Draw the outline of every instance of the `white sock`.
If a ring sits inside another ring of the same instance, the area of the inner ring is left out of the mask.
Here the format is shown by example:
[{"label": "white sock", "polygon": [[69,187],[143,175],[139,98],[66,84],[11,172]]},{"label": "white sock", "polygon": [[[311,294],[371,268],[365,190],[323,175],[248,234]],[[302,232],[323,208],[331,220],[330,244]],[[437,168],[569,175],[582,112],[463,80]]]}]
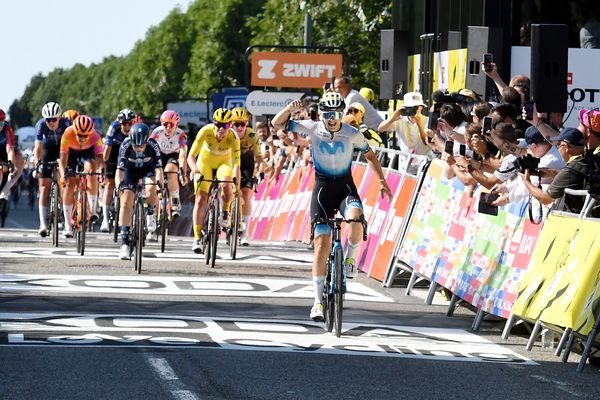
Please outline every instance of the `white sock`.
[{"label": "white sock", "polygon": [[97,210],[98,196],[94,196],[90,195],[89,198],[89,202],[90,210],[92,214],[97,212]]},{"label": "white sock", "polygon": [[73,209],[73,204],[69,205],[63,204],[63,212],[65,223],[65,230],[69,230],[71,226],[71,216]]},{"label": "white sock", "polygon": [[180,197],[179,194],[179,190],[177,190],[172,192],[171,191],[171,195],[172,199],[178,202],[179,202]]},{"label": "white sock", "polygon": [[314,295],[315,293],[315,304],[323,302],[322,301],[322,296],[325,282],[324,284],[325,277],[323,276],[313,276],[314,290],[315,290]]},{"label": "white sock", "polygon": [[39,207],[39,213],[40,229],[47,228],[46,219],[48,208],[47,206],[43,206]]},{"label": "white sock", "polygon": [[109,214],[109,209],[108,205],[104,204],[103,205],[102,207],[103,211],[103,220],[107,222],[108,224]]},{"label": "white sock", "polygon": [[358,248],[361,243],[355,244],[351,242],[349,239],[347,245],[348,243],[346,254],[346,258],[355,258],[355,255]]},{"label": "white sock", "polygon": [[242,231],[242,236],[245,237],[247,228],[248,228],[250,216],[249,215],[245,215],[243,216],[242,217],[242,224],[243,222]]}]

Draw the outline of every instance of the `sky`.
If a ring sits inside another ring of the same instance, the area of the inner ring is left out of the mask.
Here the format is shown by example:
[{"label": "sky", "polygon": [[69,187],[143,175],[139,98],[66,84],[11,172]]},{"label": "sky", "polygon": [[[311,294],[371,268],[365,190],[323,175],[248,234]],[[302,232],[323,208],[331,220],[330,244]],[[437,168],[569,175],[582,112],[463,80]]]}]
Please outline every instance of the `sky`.
[{"label": "sky", "polygon": [[104,57],[112,55],[120,56],[128,54],[138,40],[143,40],[149,27],[158,25],[177,5],[185,12],[190,0],[4,0],[0,7],[2,19],[0,26],[1,43],[0,48],[0,108],[7,111],[14,100],[20,98],[32,77],[39,73],[46,75],[55,68],[70,68],[78,63],[88,66],[93,63],[100,63]]}]

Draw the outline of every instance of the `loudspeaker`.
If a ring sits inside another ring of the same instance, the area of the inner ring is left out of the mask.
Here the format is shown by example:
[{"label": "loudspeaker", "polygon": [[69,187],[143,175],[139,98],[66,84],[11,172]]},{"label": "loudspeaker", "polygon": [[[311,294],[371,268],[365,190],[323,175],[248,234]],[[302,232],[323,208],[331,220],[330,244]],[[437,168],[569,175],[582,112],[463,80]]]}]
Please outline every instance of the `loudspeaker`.
[{"label": "loudspeaker", "polygon": [[567,109],[567,73],[568,51],[568,39],[569,33],[568,26],[563,24],[531,24],[531,67],[530,74],[532,99],[536,104],[537,112],[558,112],[565,113]]},{"label": "loudspeaker", "polygon": [[381,30],[380,57],[380,99],[386,99],[401,98],[405,90],[408,71],[408,32],[399,30],[389,29]]},{"label": "loudspeaker", "polygon": [[467,66],[466,87],[476,92],[486,101],[496,101],[499,94],[493,81],[487,77],[482,69],[481,62],[485,53],[492,53],[499,72],[501,72],[503,67],[503,51],[502,47],[503,31],[501,28],[486,27],[480,26],[468,26],[467,47],[467,58],[468,62]]}]

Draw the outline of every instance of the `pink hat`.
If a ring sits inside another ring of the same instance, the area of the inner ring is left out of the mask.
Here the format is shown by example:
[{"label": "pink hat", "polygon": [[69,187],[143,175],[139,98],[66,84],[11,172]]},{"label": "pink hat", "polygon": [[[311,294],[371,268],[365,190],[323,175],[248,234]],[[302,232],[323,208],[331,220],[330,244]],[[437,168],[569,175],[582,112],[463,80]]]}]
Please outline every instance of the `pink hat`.
[{"label": "pink hat", "polygon": [[586,127],[590,129],[595,132],[600,133],[600,110],[596,109],[590,110],[581,109],[579,112],[579,117],[582,124]]}]

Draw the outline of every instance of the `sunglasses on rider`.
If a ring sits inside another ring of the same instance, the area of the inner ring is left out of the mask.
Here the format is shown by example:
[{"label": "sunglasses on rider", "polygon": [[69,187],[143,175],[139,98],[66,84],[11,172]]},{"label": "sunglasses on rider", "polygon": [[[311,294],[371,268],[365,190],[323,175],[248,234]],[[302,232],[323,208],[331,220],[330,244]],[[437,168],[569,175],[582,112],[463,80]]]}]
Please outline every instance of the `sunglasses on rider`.
[{"label": "sunglasses on rider", "polygon": [[161,125],[166,128],[169,129],[173,128],[175,125],[174,123],[170,122],[165,122]]},{"label": "sunglasses on rider", "polygon": [[339,120],[342,118],[343,114],[342,112],[338,111],[325,111],[327,112],[322,112],[322,117],[326,120]]},{"label": "sunglasses on rider", "polygon": [[244,122],[236,122],[232,124],[236,127],[245,127],[246,125],[246,123]]},{"label": "sunglasses on rider", "polygon": [[120,123],[122,124],[120,125],[125,125],[130,126],[132,125],[132,121],[124,121]]},{"label": "sunglasses on rider", "polygon": [[229,123],[215,122],[215,126],[217,127],[217,129],[225,128],[223,129],[229,129],[230,125]]},{"label": "sunglasses on rider", "polygon": [[53,118],[46,118],[45,121],[49,123],[52,123],[57,121],[59,119],[55,117],[51,117]]},{"label": "sunglasses on rider", "polygon": [[76,133],[77,139],[81,140],[85,140],[89,137],[87,135],[77,134]]}]

